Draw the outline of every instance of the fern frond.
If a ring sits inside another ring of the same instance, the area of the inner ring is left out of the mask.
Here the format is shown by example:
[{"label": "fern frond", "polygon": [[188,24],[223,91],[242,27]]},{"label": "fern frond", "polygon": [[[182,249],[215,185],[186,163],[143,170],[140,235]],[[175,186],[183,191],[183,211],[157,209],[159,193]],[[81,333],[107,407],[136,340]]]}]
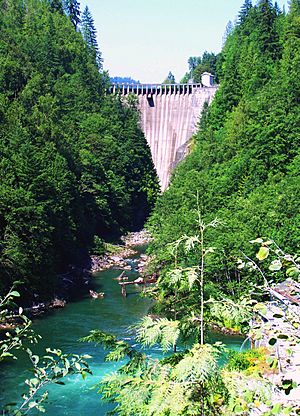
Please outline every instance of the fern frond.
[{"label": "fern frond", "polygon": [[198,235],[194,235],[196,236],[187,237],[186,235],[185,247],[185,251],[188,252],[195,249],[195,243],[200,244],[202,244],[201,243],[200,239]]},{"label": "fern frond", "polygon": [[179,321],[171,321],[166,318],[155,318],[155,319],[150,316],[147,316],[143,318],[138,326],[136,326],[137,336],[137,340],[144,346],[150,347],[154,345],[160,343],[165,353],[170,348],[175,346],[177,342],[180,335]]},{"label": "fern frond", "polygon": [[122,340],[118,340],[114,335],[108,334],[102,331],[98,330],[92,330],[89,335],[80,339],[80,342],[92,342],[101,345],[105,349],[109,349],[110,351],[105,358],[106,361],[118,361],[124,359],[127,355],[130,359],[136,354],[138,354],[129,344]]},{"label": "fern frond", "polygon": [[207,303],[210,305],[210,315],[212,319],[223,324],[223,325],[232,327],[237,326],[245,322],[249,321],[252,315],[252,305],[249,299],[246,299],[245,297],[237,301],[233,301],[228,298],[223,298],[222,301],[217,301],[211,298]]},{"label": "fern frond", "polygon": [[187,277],[189,285],[190,290],[191,289],[196,281],[197,281],[199,277],[198,273],[199,271],[198,267],[192,267],[187,270]]},{"label": "fern frond", "polygon": [[183,270],[181,269],[175,268],[177,269],[173,269],[167,273],[167,277],[168,277],[170,283],[175,286],[176,285],[183,279]]},{"label": "fern frond", "polygon": [[195,344],[188,354],[175,366],[171,376],[182,382],[197,382],[204,383],[209,379],[214,376],[218,369],[217,360],[217,356],[219,355],[219,351],[214,347],[212,345],[206,344],[203,345]]}]

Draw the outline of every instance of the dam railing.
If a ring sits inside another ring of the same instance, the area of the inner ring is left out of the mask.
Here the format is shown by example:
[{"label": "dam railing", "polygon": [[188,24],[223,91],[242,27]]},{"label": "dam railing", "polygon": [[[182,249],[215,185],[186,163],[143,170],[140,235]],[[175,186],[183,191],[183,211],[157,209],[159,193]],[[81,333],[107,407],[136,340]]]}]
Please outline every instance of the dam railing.
[{"label": "dam railing", "polygon": [[194,84],[131,84],[112,84],[109,89],[109,93],[116,94],[126,95],[130,94],[143,95],[150,95],[177,94],[191,94],[197,89],[208,89],[217,88],[217,84],[210,87],[204,86],[200,83]]}]

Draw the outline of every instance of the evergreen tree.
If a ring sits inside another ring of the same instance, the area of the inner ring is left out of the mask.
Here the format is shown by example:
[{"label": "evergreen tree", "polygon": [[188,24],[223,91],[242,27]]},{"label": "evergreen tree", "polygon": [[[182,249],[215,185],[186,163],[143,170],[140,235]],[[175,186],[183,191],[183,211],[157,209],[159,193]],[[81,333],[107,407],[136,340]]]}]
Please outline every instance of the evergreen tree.
[{"label": "evergreen tree", "polygon": [[163,82],[163,84],[175,84],[176,80],[175,82],[175,78],[171,71],[170,70],[167,77]]},{"label": "evergreen tree", "polygon": [[65,8],[66,12],[75,28],[76,30],[80,21],[80,3],[76,0],[65,0]]},{"label": "evergreen tree", "polygon": [[191,71],[193,71],[200,62],[201,64],[201,58],[199,57],[190,57],[188,60],[188,64],[190,72]]},{"label": "evergreen tree", "polygon": [[102,69],[102,61],[101,54],[98,47],[97,38],[97,33],[92,15],[89,10],[87,5],[82,13],[81,26],[81,31],[85,42],[93,58],[94,58],[99,69]]},{"label": "evergreen tree", "polygon": [[278,57],[279,45],[279,38],[275,27],[276,13],[271,1],[272,0],[260,0],[258,7],[258,17],[257,21],[258,25],[258,45],[260,49],[260,52],[264,55],[264,59],[267,60],[268,58],[275,59]]},{"label": "evergreen tree", "polygon": [[223,47],[229,35],[233,32],[234,26],[231,20],[229,20],[226,26],[225,30],[222,40]]},{"label": "evergreen tree", "polygon": [[238,15],[239,23],[243,23],[246,19],[248,15],[250,10],[252,7],[252,1],[250,0],[245,0],[244,4],[243,5],[240,10],[239,14]]},{"label": "evergreen tree", "polygon": [[188,60],[189,70],[190,72],[186,74],[183,80],[184,82],[188,82],[191,77],[195,83],[200,83],[203,72],[210,72],[216,76],[216,82],[218,82],[217,69],[217,63],[220,57],[212,53],[205,51],[202,56],[196,57],[190,57]]},{"label": "evergreen tree", "polygon": [[50,7],[54,10],[59,11],[57,12],[63,13],[63,5],[62,0],[50,0]]},{"label": "evergreen tree", "polygon": [[282,12],[279,6],[277,1],[276,0],[274,4],[274,8],[276,15],[278,15],[282,13]]}]

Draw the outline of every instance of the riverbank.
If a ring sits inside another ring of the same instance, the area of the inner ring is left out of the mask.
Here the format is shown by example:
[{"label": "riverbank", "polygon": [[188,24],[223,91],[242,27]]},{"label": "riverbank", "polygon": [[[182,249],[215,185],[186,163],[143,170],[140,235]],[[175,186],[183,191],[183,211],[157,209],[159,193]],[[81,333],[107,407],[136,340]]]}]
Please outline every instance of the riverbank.
[{"label": "riverbank", "polygon": [[[54,309],[64,308],[69,301],[78,297],[78,292],[85,294],[89,292],[92,284],[94,274],[105,270],[114,269],[127,271],[131,271],[132,267],[129,261],[131,257],[136,256],[140,253],[136,248],[147,245],[151,240],[151,235],[145,230],[137,232],[133,232],[121,237],[122,244],[115,245],[109,244],[110,251],[100,256],[92,254],[86,262],[81,266],[70,266],[70,270],[66,273],[59,275],[59,285],[57,290],[50,301],[35,302],[30,306],[24,308],[24,312],[31,318],[39,317]],[[139,260],[135,266],[135,271],[142,273],[149,259],[147,255],[141,254]],[[6,323],[3,323],[5,329]]]},{"label": "riverbank", "polygon": [[[137,232],[133,232],[121,237],[122,245],[109,246],[115,248],[114,251],[108,252],[101,256],[91,255],[91,259],[90,272],[94,273],[98,272],[112,268],[127,270],[131,270],[131,267],[126,260],[131,257],[138,254],[136,247],[143,246],[147,245],[152,239],[150,234],[145,230]],[[139,270],[146,265],[146,261],[148,260],[148,256],[147,257],[145,254],[141,255],[141,260],[137,266]]]}]

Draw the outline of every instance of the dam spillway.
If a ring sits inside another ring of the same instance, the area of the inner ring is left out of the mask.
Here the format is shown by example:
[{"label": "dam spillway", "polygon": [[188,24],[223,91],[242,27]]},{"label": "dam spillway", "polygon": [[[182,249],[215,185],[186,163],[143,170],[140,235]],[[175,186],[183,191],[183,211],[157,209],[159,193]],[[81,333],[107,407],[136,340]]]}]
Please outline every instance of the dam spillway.
[{"label": "dam spillway", "polygon": [[199,119],[205,103],[209,105],[212,101],[218,86],[205,87],[200,84],[157,84],[153,85],[143,84],[124,84],[122,85],[112,85],[111,92],[123,95],[134,94],[138,97],[139,107],[141,115],[141,125],[150,148],[153,160],[160,182],[161,190],[164,191],[167,187],[169,183],[171,173],[174,168],[186,155],[188,151],[188,144],[193,134],[196,133]]}]

